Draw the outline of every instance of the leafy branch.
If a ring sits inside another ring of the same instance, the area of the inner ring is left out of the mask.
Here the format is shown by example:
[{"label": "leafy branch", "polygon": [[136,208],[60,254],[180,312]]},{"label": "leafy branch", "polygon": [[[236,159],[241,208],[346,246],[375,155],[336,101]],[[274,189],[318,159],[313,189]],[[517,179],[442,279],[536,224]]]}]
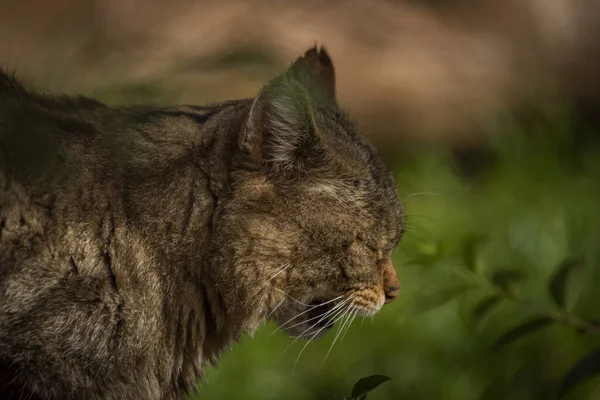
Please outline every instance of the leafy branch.
[{"label": "leafy branch", "polygon": [[[479,323],[502,302],[509,301],[530,312],[533,317],[516,325],[500,335],[493,345],[492,350],[497,351],[526,336],[557,324],[569,327],[581,332],[593,335],[600,335],[600,326],[568,312],[566,305],[568,298],[568,282],[572,272],[584,265],[580,259],[567,259],[559,265],[548,283],[548,293],[557,307],[543,306],[529,300],[518,297],[513,289],[515,284],[524,278],[524,273],[515,269],[507,269],[494,272],[490,278],[482,273],[481,259],[477,251],[486,238],[474,236],[465,241],[462,250],[463,268],[456,268],[455,272],[462,278],[464,282],[426,296],[416,309],[422,311],[438,307],[475,288],[484,289],[488,294],[477,303],[472,311],[472,319],[475,324]],[[600,346],[579,359],[565,375],[558,389],[558,397],[562,398],[579,383],[593,376],[600,374]]]},{"label": "leafy branch", "polygon": [[[558,308],[556,309],[541,306],[527,300],[516,297],[512,289],[512,284],[523,277],[516,271],[498,271],[493,276],[491,282],[481,275],[476,273],[471,269],[461,270],[461,275],[474,284],[483,285],[494,294],[481,301],[475,309],[474,316],[481,318],[482,314],[486,313],[502,300],[510,301],[524,308],[538,316],[509,330],[495,342],[493,349],[497,350],[525,336],[555,324],[561,324],[589,334],[600,335],[600,326],[570,314],[566,311],[567,289],[567,282],[571,272],[582,265],[581,260],[569,259],[559,265],[548,285],[550,295]],[[600,346],[580,359],[564,377],[558,390],[558,398],[562,398],[580,382],[600,373]]]},{"label": "leafy branch", "polygon": [[[484,299],[475,309],[474,315],[487,313],[491,308],[502,300],[510,301],[528,310],[532,313],[545,318],[559,324],[565,325],[590,334],[600,334],[600,326],[595,325],[576,316],[569,314],[564,307],[564,300],[559,302],[553,294],[554,300],[560,308],[555,309],[538,305],[528,300],[520,298],[514,295],[511,285],[517,280],[522,278],[516,274],[512,275],[512,271],[503,271],[495,273],[491,282],[484,277],[469,270],[457,270],[460,276],[468,280],[470,284],[483,287],[492,294],[489,298]],[[550,283],[551,293],[564,293],[566,290],[566,274],[559,272],[556,276],[560,277],[563,283],[559,285],[558,280],[554,279]],[[508,276],[510,272],[512,278],[502,279],[501,276]],[[564,299],[564,294],[557,298]],[[559,271],[563,270],[559,266]]]}]

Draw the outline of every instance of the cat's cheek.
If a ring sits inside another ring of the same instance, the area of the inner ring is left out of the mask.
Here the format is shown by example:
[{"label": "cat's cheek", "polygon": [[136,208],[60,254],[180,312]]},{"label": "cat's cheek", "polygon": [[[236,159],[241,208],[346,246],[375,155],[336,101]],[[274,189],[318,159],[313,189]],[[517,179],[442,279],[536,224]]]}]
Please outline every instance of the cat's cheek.
[{"label": "cat's cheek", "polygon": [[354,243],[347,247],[346,261],[343,269],[345,278],[357,286],[371,285],[374,280],[379,273],[377,261],[377,254],[370,250],[365,246],[359,243]]}]

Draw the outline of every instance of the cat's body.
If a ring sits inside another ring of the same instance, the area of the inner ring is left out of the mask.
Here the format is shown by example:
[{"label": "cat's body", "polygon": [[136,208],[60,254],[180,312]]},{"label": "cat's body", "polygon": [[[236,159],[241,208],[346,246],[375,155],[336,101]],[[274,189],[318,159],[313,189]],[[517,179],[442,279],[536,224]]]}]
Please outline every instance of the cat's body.
[{"label": "cat's body", "polygon": [[[211,229],[218,199],[225,199],[230,185],[228,165],[238,132],[252,102],[246,101],[205,108],[137,111],[110,108],[94,104],[83,107],[77,103],[70,105],[66,112],[34,104],[26,97],[20,105],[2,98],[1,112],[14,115],[18,106],[31,119],[17,120],[2,116],[2,122],[22,125],[0,139],[13,151],[3,153],[7,163],[0,172],[1,204],[0,276],[3,282],[0,339],[0,355],[29,347],[27,365],[35,365],[35,370],[24,371],[19,363],[19,371],[41,381],[32,383],[44,389],[52,386],[61,395],[74,379],[93,393],[105,386],[112,386],[116,398],[157,398],[165,390],[175,393],[181,386],[193,384],[202,370],[203,361],[215,358],[221,341],[230,342],[233,333],[216,330],[215,321],[205,321],[205,298],[210,290],[202,276],[202,260],[208,258]],[[49,337],[39,338],[38,324],[42,324]],[[207,339],[207,331],[218,333],[215,344]],[[232,125],[213,124],[225,117]],[[88,359],[91,352],[98,360]]]},{"label": "cat's body", "polygon": [[[0,394],[11,397],[99,399],[174,399],[195,385],[207,364],[215,362],[223,350],[271,316],[281,322],[293,317],[306,322],[299,334],[320,334],[321,326],[310,328],[311,311],[302,302],[340,304],[342,312],[372,313],[397,293],[397,281],[387,261],[400,234],[400,209],[392,180],[370,146],[355,133],[335,105],[332,67],[326,54],[313,49],[295,63],[288,74],[267,86],[256,99],[235,101],[202,107],[142,108],[112,108],[85,98],[53,97],[31,94],[9,76],[0,71]],[[328,325],[340,313],[334,310],[318,322]],[[327,155],[327,148],[335,149],[337,155]],[[325,138],[322,132],[335,131]]]}]

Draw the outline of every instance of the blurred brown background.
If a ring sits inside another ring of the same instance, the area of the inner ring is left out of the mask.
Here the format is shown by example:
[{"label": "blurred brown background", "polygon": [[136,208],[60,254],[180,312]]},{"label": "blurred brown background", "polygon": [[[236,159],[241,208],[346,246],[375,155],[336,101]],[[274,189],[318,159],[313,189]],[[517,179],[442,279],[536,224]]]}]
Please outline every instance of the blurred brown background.
[{"label": "blurred brown background", "polygon": [[513,109],[529,99],[558,92],[574,101],[593,98],[600,88],[596,71],[600,53],[599,0],[534,0],[292,1],[90,0],[26,0],[18,2],[5,2],[0,18],[0,64],[18,74],[23,80],[45,90],[77,92],[109,101],[116,86],[122,93],[114,102],[152,102],[167,97],[171,102],[196,103],[254,96],[263,84],[314,43],[326,45],[337,68],[340,103],[370,137],[404,136],[408,138],[449,140],[454,142],[478,141],[484,119],[499,110]]}]

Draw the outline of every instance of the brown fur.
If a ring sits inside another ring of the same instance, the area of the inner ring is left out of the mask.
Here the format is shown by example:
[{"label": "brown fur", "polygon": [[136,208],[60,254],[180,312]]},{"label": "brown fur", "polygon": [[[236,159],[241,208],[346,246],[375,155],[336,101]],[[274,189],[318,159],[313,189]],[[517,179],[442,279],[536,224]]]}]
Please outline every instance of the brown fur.
[{"label": "brown fur", "polygon": [[208,364],[216,362],[221,352],[244,334],[254,332],[267,318],[275,318],[290,335],[320,336],[338,313],[323,315],[339,304],[339,311],[371,315],[397,295],[399,285],[389,259],[401,235],[401,210],[392,177],[369,145],[336,106],[333,66],[325,51],[313,48],[261,91],[257,98],[199,107],[147,108],[112,108],[86,98],[44,96],[28,92],[10,76],[0,72],[0,387],[0,392],[10,398],[22,395],[50,399],[175,399],[194,386]]}]

